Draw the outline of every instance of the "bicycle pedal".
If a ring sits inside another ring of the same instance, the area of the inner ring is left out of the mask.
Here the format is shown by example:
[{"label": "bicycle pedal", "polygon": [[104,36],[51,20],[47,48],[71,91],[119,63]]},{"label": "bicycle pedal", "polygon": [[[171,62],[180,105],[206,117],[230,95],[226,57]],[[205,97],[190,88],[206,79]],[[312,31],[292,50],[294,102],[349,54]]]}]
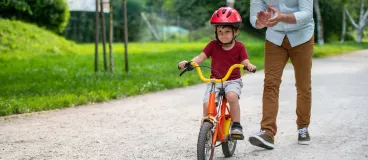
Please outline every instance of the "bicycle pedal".
[{"label": "bicycle pedal", "polygon": [[244,136],[241,134],[231,134],[231,136],[229,136],[233,139],[238,140],[244,140]]}]

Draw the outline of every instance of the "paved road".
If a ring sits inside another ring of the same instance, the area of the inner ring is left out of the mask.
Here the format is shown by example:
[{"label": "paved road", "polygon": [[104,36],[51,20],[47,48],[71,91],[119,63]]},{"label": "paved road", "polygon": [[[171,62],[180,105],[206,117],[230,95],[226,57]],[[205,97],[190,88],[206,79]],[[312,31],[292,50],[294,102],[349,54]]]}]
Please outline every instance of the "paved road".
[{"label": "paved road", "polygon": [[[77,159],[100,160],[121,159],[125,160],[144,159],[172,160],[177,159],[196,159],[196,142],[200,124],[201,114],[201,101],[205,87],[204,83],[196,86],[170,90],[117,100],[106,103],[82,106],[74,108],[6,117],[0,117],[0,160],[17,159]],[[311,134],[312,144],[308,146],[301,146],[297,144],[297,133],[296,128],[294,75],[291,64],[286,66],[280,92],[280,106],[278,120],[279,131],[276,137],[276,149],[269,151],[254,147],[247,141],[239,141],[235,155],[227,160],[244,159],[353,159],[359,160],[368,158],[368,51],[366,50],[335,57],[314,60],[312,73],[313,93],[312,121],[309,129]],[[249,74],[243,77],[244,86],[241,98],[241,121],[245,130],[246,138],[259,130],[259,124],[261,117],[261,100],[263,81],[263,72],[259,71],[255,74]],[[215,159],[224,160],[220,147],[215,150]]]}]

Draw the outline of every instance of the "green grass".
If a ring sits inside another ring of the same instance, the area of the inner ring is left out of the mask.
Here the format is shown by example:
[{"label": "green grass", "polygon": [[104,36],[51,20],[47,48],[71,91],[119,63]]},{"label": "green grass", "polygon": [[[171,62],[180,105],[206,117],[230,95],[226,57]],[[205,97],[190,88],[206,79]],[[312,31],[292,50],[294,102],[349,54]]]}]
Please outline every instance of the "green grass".
[{"label": "green grass", "polygon": [[[99,46],[100,53],[99,60],[99,73],[94,73],[94,44],[76,44],[35,26],[20,22],[0,19],[0,116],[24,113],[68,107],[105,101],[118,98],[186,86],[201,83],[196,72],[190,72],[179,78],[180,72],[177,68],[177,63],[182,60],[188,60],[200,53],[202,49],[207,43],[206,41],[178,43],[170,42],[164,43],[146,42],[129,44],[129,73],[124,72],[124,45],[116,43],[114,47],[115,73],[103,72],[102,45]],[[259,69],[263,69],[263,43],[262,39],[252,37],[242,32],[238,39],[245,42],[251,60]],[[315,57],[318,57],[343,53],[364,48],[368,48],[366,44],[357,45],[353,42],[343,46],[337,43],[327,45],[323,47],[316,47]],[[209,77],[209,71],[205,69],[203,73]],[[209,65],[209,60],[203,64]]]},{"label": "green grass", "polygon": [[320,46],[316,45],[314,51],[313,57],[318,58],[322,57],[338,55],[339,54],[348,53],[354,51],[368,48],[368,42],[364,42],[359,44],[358,43],[349,41],[350,42],[346,42],[343,44],[339,43],[341,42],[336,42],[323,45],[325,46]]}]

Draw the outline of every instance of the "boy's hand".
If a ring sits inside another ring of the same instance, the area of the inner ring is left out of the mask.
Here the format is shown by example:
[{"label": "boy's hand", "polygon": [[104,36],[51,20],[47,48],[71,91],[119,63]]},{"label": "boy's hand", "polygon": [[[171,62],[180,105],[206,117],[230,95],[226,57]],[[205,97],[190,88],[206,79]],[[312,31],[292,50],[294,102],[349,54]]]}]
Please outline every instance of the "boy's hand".
[{"label": "boy's hand", "polygon": [[184,60],[180,62],[179,62],[178,66],[181,70],[182,69],[184,68],[186,63],[188,63],[188,62]]},{"label": "boy's hand", "polygon": [[254,64],[249,63],[245,66],[247,67],[247,71],[250,72],[256,69],[256,66],[252,65]]}]

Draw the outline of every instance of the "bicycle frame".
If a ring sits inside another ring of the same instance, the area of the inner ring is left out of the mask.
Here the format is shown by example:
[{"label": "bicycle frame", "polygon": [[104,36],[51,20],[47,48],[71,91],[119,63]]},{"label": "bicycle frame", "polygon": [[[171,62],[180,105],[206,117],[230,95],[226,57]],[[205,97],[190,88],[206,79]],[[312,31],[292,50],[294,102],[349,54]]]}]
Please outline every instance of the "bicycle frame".
[{"label": "bicycle frame", "polygon": [[226,104],[227,102],[226,98],[224,96],[220,96],[219,99],[217,106],[216,107],[215,96],[216,96],[215,89],[215,83],[212,83],[208,104],[208,116],[203,119],[203,121],[210,121],[215,124],[214,125],[214,135],[212,141],[212,145],[214,145],[217,141],[226,142],[228,139],[228,129],[230,125],[231,120],[231,116],[229,108]]},{"label": "bicycle frame", "polygon": [[216,83],[220,83],[226,81],[229,77],[234,68],[238,68],[243,69],[245,65],[239,64],[235,64],[230,67],[227,73],[224,78],[220,79],[205,79],[200,68],[198,64],[194,62],[190,62],[191,65],[196,68],[198,74],[202,81],[207,82],[211,82],[211,87],[209,99],[208,104],[208,116],[203,119],[202,122],[206,120],[211,121],[214,125],[214,135],[212,141],[212,145],[215,145],[216,141],[226,142],[228,139],[228,129],[230,125],[231,120],[231,116],[229,107],[226,105],[227,101],[225,96],[221,97],[220,96],[218,107],[216,107],[216,103],[215,99],[216,95],[215,90],[215,85]]},{"label": "bicycle frame", "polygon": [[[202,123],[199,134],[198,138],[197,149],[197,158],[201,160],[203,159],[207,159],[208,155],[211,160],[213,159],[214,153],[214,148],[217,147],[216,142],[221,142],[222,150],[226,158],[227,157],[231,157],[235,151],[236,143],[237,138],[232,139],[229,135],[230,126],[231,122],[231,113],[229,108],[227,104],[227,99],[222,88],[218,97],[218,102],[216,105],[216,94],[215,90],[216,86],[216,83],[221,83],[226,81],[230,76],[232,72],[235,68],[246,69],[245,65],[239,64],[235,64],[231,66],[225,76],[221,79],[216,79],[214,78],[210,79],[204,78],[200,67],[197,63],[193,62],[189,62],[185,64],[185,70],[180,73],[180,76],[187,71],[192,71],[195,67],[201,80],[208,83],[211,82],[211,87],[209,95],[208,106],[208,115],[202,119]],[[181,69],[179,65],[177,69]],[[255,73],[255,70],[251,71]]]}]

